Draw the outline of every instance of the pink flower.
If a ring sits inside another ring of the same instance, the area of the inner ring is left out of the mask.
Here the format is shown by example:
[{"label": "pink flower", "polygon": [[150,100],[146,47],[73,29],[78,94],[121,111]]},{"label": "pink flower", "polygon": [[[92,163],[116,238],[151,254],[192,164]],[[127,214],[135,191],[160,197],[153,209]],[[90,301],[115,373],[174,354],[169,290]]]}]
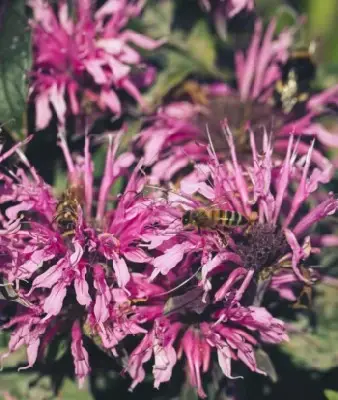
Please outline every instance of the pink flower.
[{"label": "pink flower", "polygon": [[83,346],[82,333],[79,321],[75,321],[72,327],[72,340],[71,349],[74,361],[75,367],[75,372],[78,379],[80,388],[82,387],[85,379],[88,374],[89,374],[90,370],[88,355],[87,351]]},{"label": "pink flower", "polygon": [[134,140],[134,150],[136,154],[142,153],[145,167],[152,167],[152,179],[151,183],[155,184],[161,181],[168,181],[183,168],[190,164],[192,160],[202,160],[206,158],[205,148],[197,144],[195,140],[204,137],[200,128],[196,123],[198,116],[205,111],[204,107],[198,105],[194,105],[186,101],[182,102],[174,102],[158,109],[155,115],[149,118],[150,125],[141,130]]},{"label": "pink flower", "polygon": [[0,357],[2,369],[2,365],[3,359],[7,358],[11,353],[19,349],[23,345],[27,345],[28,366],[19,368],[21,370],[29,368],[33,366],[37,358],[41,338],[47,329],[48,325],[39,318],[37,314],[34,312],[28,312],[24,315],[19,316],[12,318],[10,322],[2,326],[2,329],[7,329],[14,326],[16,326],[12,334],[8,345],[9,351]]},{"label": "pink flower", "polygon": [[[327,103],[337,103],[337,89],[333,88],[320,94],[311,96],[302,113],[295,110],[287,114],[272,104],[275,91],[276,82],[281,78],[281,67],[287,60],[294,33],[293,29],[284,30],[279,36],[275,37],[276,20],[271,21],[264,35],[262,21],[258,20],[250,45],[246,51],[238,50],[235,54],[235,69],[237,80],[237,90],[224,83],[215,83],[207,85],[201,85],[200,89],[206,101],[204,105],[181,101],[172,102],[158,110],[141,131],[135,141],[135,153],[144,155],[145,165],[151,167],[152,183],[156,184],[160,182],[180,178],[198,160],[205,164],[207,157],[207,147],[210,137],[218,157],[222,161],[230,157],[230,149],[224,137],[220,122],[226,118],[233,135],[240,163],[251,159],[250,129],[254,132],[257,151],[263,152],[264,131],[273,132],[272,136],[275,158],[278,157],[282,160],[287,149],[290,135],[297,135],[300,139],[298,146],[298,154],[305,156],[309,151],[309,137],[316,138],[327,147],[336,145],[335,133],[331,133],[318,122],[318,118],[325,110]],[[312,161],[324,172],[331,168],[330,161],[315,147],[311,152]],[[203,175],[202,165],[200,169]]]},{"label": "pink flower", "polygon": [[[237,51],[235,55],[235,67],[238,90],[237,94],[243,103],[256,102],[257,113],[259,109],[258,104],[265,104],[265,109],[268,103],[272,101],[276,83],[282,76],[281,66],[285,64],[288,59],[289,53],[288,49],[292,44],[294,29],[284,30],[278,37],[274,38],[276,20],[272,19],[264,35],[262,21],[258,20],[255,26],[255,31],[250,45],[246,52]],[[338,85],[315,95],[311,95],[304,108],[300,113],[293,110],[285,116],[271,109],[270,114],[275,113],[275,120],[273,128],[276,136],[276,142],[275,149],[279,151],[285,151],[290,133],[304,137],[308,136],[317,138],[321,143],[328,147],[337,146],[338,142],[337,137],[316,120],[326,111],[327,104],[337,104],[338,98]],[[312,157],[319,167],[325,167],[326,160],[317,152]],[[308,148],[304,142],[299,145],[299,152],[303,154],[307,153]]]},{"label": "pink flower", "polygon": [[[68,188],[61,199],[56,199],[52,193],[52,188],[39,177],[34,168],[28,165],[27,169],[18,169],[17,173],[1,174],[1,202],[5,211],[1,216],[0,247],[6,249],[0,269],[1,275],[13,285],[14,294],[18,296],[18,316],[24,306],[28,309],[25,318],[14,317],[8,327],[16,324],[9,347],[10,352],[26,344],[30,367],[34,364],[41,340],[45,345],[56,335],[45,332],[47,326],[58,326],[57,331],[67,331],[72,323],[72,351],[77,376],[81,385],[89,370],[88,357],[82,343],[82,328],[79,321],[91,320],[94,326],[99,328],[107,343],[110,328],[118,328],[118,315],[113,311],[117,300],[113,292],[119,289],[127,301],[130,293],[127,287],[131,278],[129,264],[147,265],[153,258],[142,248],[137,246],[142,240],[142,233],[146,232],[152,221],[152,200],[140,196],[145,181],[139,174],[140,165],[131,173],[125,191],[115,198],[110,195],[112,186],[119,178],[123,180],[135,158],[129,153],[116,155],[122,131],[114,136],[108,135],[107,155],[105,169],[100,186],[94,185],[93,165],[89,151],[89,137],[85,139],[84,155],[73,160],[63,134],[59,134],[60,144],[68,169]],[[136,321],[130,331],[143,332]],[[75,315],[79,320],[74,322]]]},{"label": "pink flower", "polygon": [[[327,170],[321,171],[311,163],[313,142],[305,157],[297,158],[298,143],[294,144],[294,137],[290,137],[287,151],[283,162],[274,159],[272,144],[266,133],[263,138],[264,154],[259,154],[256,148],[253,131],[250,135],[252,162],[242,165],[238,163],[237,153],[232,133],[226,125],[223,130],[232,158],[222,164],[211,149],[208,163],[195,166],[193,172],[181,180],[179,192],[169,192],[169,204],[157,215],[157,226],[153,233],[148,232],[144,238],[149,241],[149,248],[156,248],[162,252],[152,261],[154,269],[149,277],[154,280],[159,276],[167,276],[189,266],[194,259],[199,258],[203,286],[207,292],[213,289],[213,278],[226,273],[230,278],[216,291],[215,298],[220,301],[232,289],[236,300],[240,301],[245,294],[253,289],[254,281],[261,280],[266,283],[262,294],[259,289],[255,296],[255,304],[260,304],[264,291],[269,287],[271,275],[288,273],[287,268],[292,268],[293,282],[312,284],[302,273],[300,268],[311,253],[311,239],[307,235],[312,226],[337,210],[338,202],[331,193],[322,201],[316,199],[316,192],[320,184],[329,182],[332,172],[332,167],[329,163]],[[201,228],[201,234],[191,225],[186,228],[182,225],[183,212],[177,216],[177,207],[186,210],[216,209],[229,210],[228,219],[243,221],[238,226],[230,227],[222,234],[222,229]],[[317,201],[317,205],[304,214],[301,209],[308,200]],[[294,194],[291,190],[292,186],[298,188]]]},{"label": "pink flower", "polygon": [[[154,385],[169,381],[178,358],[186,357],[190,383],[195,387],[200,397],[205,397],[202,375],[210,369],[213,352],[217,353],[218,362],[226,377],[232,378],[231,360],[240,360],[253,371],[265,374],[258,368],[255,357],[255,348],[260,342],[277,343],[288,339],[283,322],[273,317],[261,304],[265,292],[269,289],[277,290],[291,301],[297,300],[294,291],[296,284],[312,285],[311,271],[303,266],[312,251],[309,229],[337,210],[338,202],[332,194],[322,201],[316,197],[319,185],[328,182],[332,173],[332,166],[321,172],[312,161],[313,142],[309,147],[306,157],[299,157],[294,137],[290,136],[287,151],[282,162],[273,157],[273,143],[265,132],[262,140],[263,152],[259,153],[256,146],[254,132],[250,132],[251,161],[240,165],[233,135],[228,126],[224,124],[224,135],[229,149],[230,159],[220,163],[211,143],[209,147],[209,160],[205,163],[196,163],[194,170],[180,181],[180,191],[167,191],[167,200],[159,199],[153,202],[154,223],[142,236],[150,251],[156,249],[158,254],[152,261],[153,270],[146,269],[143,277],[151,282],[143,302],[132,308],[127,318],[129,322],[137,320],[139,327],[148,327],[137,347],[132,351],[126,369],[133,379],[131,390],[145,378],[144,364],[154,357],[153,365]],[[205,209],[220,209],[227,212],[228,229],[218,229],[202,226],[199,231],[191,224],[183,223],[183,216],[187,210],[191,213]],[[134,290],[138,298],[145,293],[137,290],[140,280],[133,280]],[[310,200],[318,204],[304,213],[304,206]],[[310,274],[303,274],[304,267]],[[231,217],[234,225],[229,224]]]},{"label": "pink flower", "polygon": [[[195,387],[199,396],[205,399],[206,395],[203,389],[202,374],[209,371],[212,361],[211,355],[214,351],[218,356],[218,362],[225,376],[229,378],[235,378],[231,373],[231,361],[239,359],[247,365],[253,371],[266,374],[256,366],[254,350],[259,340],[271,343],[278,343],[284,340],[288,340],[283,323],[270,315],[263,307],[243,307],[236,301],[218,301],[214,297],[203,303],[203,290],[195,286],[192,280],[184,289],[183,294],[177,295],[180,287],[175,287],[175,280],[171,279],[172,290],[164,290],[150,294],[143,306],[133,310],[132,318],[142,311],[147,325],[152,323],[153,327],[145,334],[139,344],[130,355],[128,364],[126,368],[133,380],[131,390],[146,377],[143,365],[153,357],[153,367],[154,385],[156,389],[162,383],[170,380],[173,368],[179,359],[185,356],[187,367],[187,372],[191,385]],[[157,314],[152,312],[156,303],[158,310]],[[250,332],[255,332],[259,335],[256,339]],[[160,318],[158,312],[163,314]]]},{"label": "pink flower", "polygon": [[132,78],[132,66],[140,64],[141,58],[138,52],[129,45],[131,44],[148,50],[152,50],[161,45],[164,41],[155,41],[139,33],[129,30],[123,30],[129,19],[138,16],[142,7],[142,1],[133,2],[126,0],[108,1],[93,14],[91,8],[91,2],[87,0],[75,1],[76,21],[69,16],[67,2],[61,1],[56,15],[51,6],[44,0],[28,0],[33,12],[33,19],[31,23],[33,31],[34,58],[33,62],[31,90],[36,106],[36,129],[44,129],[51,120],[53,108],[61,125],[65,125],[65,119],[68,114],[78,115],[81,111],[81,102],[89,99],[94,102],[102,109],[108,109],[115,114],[120,115],[122,106],[117,92],[121,89],[125,91],[145,108],[145,104],[140,93]]}]

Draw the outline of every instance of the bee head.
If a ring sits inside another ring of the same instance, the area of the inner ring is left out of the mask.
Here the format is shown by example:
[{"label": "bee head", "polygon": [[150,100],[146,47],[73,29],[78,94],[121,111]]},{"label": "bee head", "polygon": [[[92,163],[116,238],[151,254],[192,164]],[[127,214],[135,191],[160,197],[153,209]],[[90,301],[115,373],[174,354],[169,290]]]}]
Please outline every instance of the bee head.
[{"label": "bee head", "polygon": [[185,226],[189,224],[190,222],[189,212],[188,212],[184,213],[184,214],[182,218],[182,222],[183,226]]}]

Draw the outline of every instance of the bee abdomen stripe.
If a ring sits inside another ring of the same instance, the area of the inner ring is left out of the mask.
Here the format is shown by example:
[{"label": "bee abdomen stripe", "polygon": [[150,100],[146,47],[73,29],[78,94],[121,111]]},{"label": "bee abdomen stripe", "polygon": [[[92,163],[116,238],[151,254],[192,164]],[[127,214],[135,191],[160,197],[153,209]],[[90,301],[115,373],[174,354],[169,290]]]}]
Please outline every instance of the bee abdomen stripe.
[{"label": "bee abdomen stripe", "polygon": [[229,222],[229,225],[233,226],[234,225],[238,225],[238,216],[239,214],[237,212],[233,211],[232,210],[231,215]]},{"label": "bee abdomen stripe", "polygon": [[226,212],[225,210],[221,210],[220,208],[219,212],[219,216],[220,222],[221,220],[223,224],[225,224],[227,219],[226,218]]},{"label": "bee abdomen stripe", "polygon": [[243,222],[243,218],[241,214],[239,213],[237,213],[237,225],[241,225]]},{"label": "bee abdomen stripe", "polygon": [[230,211],[226,210],[228,211],[223,211],[224,214],[223,215],[222,221],[225,226],[229,225],[229,220],[231,216],[231,215]]},{"label": "bee abdomen stripe", "polygon": [[220,210],[216,209],[213,209],[211,212],[211,218],[213,222],[217,223],[220,219]]}]

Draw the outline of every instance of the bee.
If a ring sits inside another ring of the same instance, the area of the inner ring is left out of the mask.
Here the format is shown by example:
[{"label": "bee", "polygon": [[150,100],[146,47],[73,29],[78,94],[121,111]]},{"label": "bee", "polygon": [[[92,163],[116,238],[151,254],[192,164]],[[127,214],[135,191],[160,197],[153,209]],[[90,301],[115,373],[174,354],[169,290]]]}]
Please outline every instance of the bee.
[{"label": "bee", "polygon": [[58,230],[63,238],[72,238],[75,234],[75,232],[79,217],[79,210],[81,207],[82,190],[82,186],[74,186],[69,187],[62,195],[56,207],[56,213],[53,222],[55,222]]},{"label": "bee", "polygon": [[189,210],[184,213],[182,217],[182,222],[183,226],[192,226],[196,227],[199,231],[202,229],[211,229],[224,228],[239,227],[247,225],[253,222],[257,219],[257,214],[253,212],[249,219],[241,214],[235,211],[226,210],[210,208],[211,209],[203,208],[198,208],[194,210]]},{"label": "bee", "polygon": [[289,58],[285,64],[281,66],[281,79],[276,82],[274,97],[276,105],[282,109],[285,114],[289,114],[297,105],[304,105],[310,95],[311,84],[315,77],[316,71],[316,67],[313,59],[314,45],[312,42],[308,48],[300,48],[291,52]]},{"label": "bee", "polygon": [[207,106],[209,102],[207,92],[205,88],[196,81],[192,80],[186,80],[182,85],[182,86],[177,89],[174,94],[174,97],[179,97],[179,98],[187,96],[191,99],[194,104],[202,105],[203,106]]},{"label": "bee", "polygon": [[[313,290],[313,285],[306,283],[304,283],[302,288],[295,303],[294,303],[292,307],[296,309],[302,309],[311,308],[312,304]],[[311,274],[311,269],[307,268],[303,265],[302,266],[301,264],[300,269],[303,275],[308,281],[313,282]]]}]

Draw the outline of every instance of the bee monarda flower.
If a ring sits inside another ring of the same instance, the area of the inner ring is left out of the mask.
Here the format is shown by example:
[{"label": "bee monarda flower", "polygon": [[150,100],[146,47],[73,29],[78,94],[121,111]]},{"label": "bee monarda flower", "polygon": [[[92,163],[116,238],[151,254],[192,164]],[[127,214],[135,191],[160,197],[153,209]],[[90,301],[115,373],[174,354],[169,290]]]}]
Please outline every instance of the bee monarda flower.
[{"label": "bee monarda flower", "polygon": [[[142,316],[145,326],[153,326],[142,334],[143,338],[131,354],[126,369],[133,379],[131,390],[145,378],[144,364],[153,356],[154,360],[153,367],[154,385],[157,389],[161,383],[169,381],[172,374],[173,367],[183,358],[190,383],[197,391],[198,395],[202,398],[206,397],[203,387],[202,374],[208,372],[214,362],[218,363],[225,376],[232,379],[239,376],[232,375],[232,360],[240,360],[254,372],[265,374],[257,365],[254,352],[257,344],[261,341],[271,343],[278,343],[288,338],[282,321],[272,317],[265,308],[252,306],[247,307],[232,299],[230,286],[227,300],[217,300],[214,294],[204,298],[203,289],[198,286],[198,278],[192,279],[183,286],[178,287],[178,282],[190,275],[189,270],[181,263],[176,274],[169,275],[169,279],[159,279],[156,285],[152,284],[145,290],[145,284],[141,285],[142,280],[147,283],[146,276],[138,276],[134,281],[136,294],[138,285],[139,294],[147,292],[147,301],[134,307],[131,314],[130,319]],[[213,358],[213,353],[217,354],[217,361]]]},{"label": "bee monarda flower", "polygon": [[[100,328],[102,336],[107,335],[104,323],[109,319],[111,325],[114,299],[111,291],[113,287],[120,288],[128,295],[127,285],[130,279],[129,263],[135,265],[147,263],[152,259],[137,245],[141,240],[141,235],[152,218],[151,203],[140,195],[145,180],[139,173],[139,165],[130,175],[127,170],[135,160],[131,153],[123,153],[117,157],[116,153],[121,134],[109,135],[105,168],[100,185],[94,185],[93,165],[89,151],[89,138],[86,137],[84,155],[73,160],[63,134],[58,135],[68,169],[68,187],[61,197],[56,197],[51,187],[45,183],[32,166],[19,167],[16,172],[8,171],[1,174],[1,203],[4,211],[1,217],[2,228],[0,235],[1,248],[5,250],[0,269],[2,279],[12,286],[16,293],[17,313],[3,328],[14,328],[9,345],[10,353],[25,344],[28,352],[28,366],[33,366],[39,351],[62,332],[72,332],[72,350],[76,371],[81,383],[89,370],[88,356],[83,346],[81,328],[89,317],[96,327]],[[113,197],[110,192],[116,180],[129,177],[125,192]],[[2,155],[3,160],[10,155],[10,151]]]},{"label": "bee monarda flower", "polygon": [[[161,189],[167,196],[155,213],[156,222],[153,229],[142,235],[150,250],[155,249],[160,252],[152,261],[153,268],[146,272],[151,282],[160,287],[146,293],[147,302],[137,305],[132,313],[143,317],[146,327],[151,320],[153,325],[133,352],[126,367],[133,379],[132,388],[145,378],[144,363],[154,356],[153,372],[156,386],[170,379],[173,366],[180,357],[186,356],[188,374],[191,384],[197,388],[199,396],[204,397],[201,375],[209,370],[211,363],[218,362],[226,377],[233,378],[230,361],[240,359],[253,371],[264,373],[256,364],[254,349],[262,342],[278,343],[288,338],[282,321],[274,318],[262,304],[266,292],[272,289],[288,300],[297,300],[297,291],[313,285],[314,274],[307,266],[307,260],[312,254],[310,229],[326,217],[335,213],[338,207],[338,201],[331,193],[323,200],[317,200],[316,192],[320,184],[328,182],[332,174],[332,166],[321,172],[311,161],[314,141],[305,157],[300,157],[297,153],[298,143],[292,135],[289,140],[288,147],[283,161],[274,159],[272,142],[265,133],[263,143],[263,153],[258,153],[252,131],[250,137],[252,161],[244,165],[239,165],[233,135],[225,123],[224,134],[232,157],[224,163],[220,163],[211,143],[208,163],[196,164],[193,172],[180,181],[180,190]],[[217,353],[217,361],[212,357],[213,352]],[[141,292],[135,297],[144,296],[146,292]]]},{"label": "bee monarda flower", "polygon": [[151,50],[161,45],[164,41],[157,41],[138,33],[125,28],[130,18],[138,16],[142,10],[143,2],[122,1],[108,2],[95,12],[93,11],[94,3],[87,0],[73,2],[76,18],[72,18],[66,2],[59,2],[57,14],[46,0],[29,0],[28,3],[34,13],[31,22],[33,33],[34,62],[31,74],[31,92],[36,108],[36,129],[43,129],[47,127],[52,117],[52,106],[56,113],[60,124],[64,124],[66,116],[82,114],[85,110],[84,103],[93,103],[103,110],[107,109],[119,116],[122,110],[118,91],[125,91],[141,105],[145,106],[135,78],[133,79],[132,67],[141,63],[141,55],[129,44],[134,44],[141,48]]},{"label": "bee monarda flower", "polygon": [[[263,144],[264,130],[273,132],[271,137],[275,158],[282,160],[287,149],[290,135],[299,137],[298,150],[299,157],[309,153],[309,144],[312,138],[316,138],[318,145],[311,151],[312,161],[323,171],[329,167],[330,163],[325,156],[325,152],[318,151],[319,147],[326,150],[337,145],[336,135],[328,130],[322,122],[325,115],[330,114],[330,106],[336,104],[338,90],[337,86],[315,93],[308,87],[305,93],[295,89],[292,99],[295,103],[293,108],[287,112],[275,101],[276,87],[282,82],[283,70],[288,64],[292,53],[292,44],[295,39],[295,26],[286,28],[276,36],[277,19],[273,19],[265,30],[261,20],[256,21],[251,40],[246,50],[236,50],[234,59],[236,80],[235,87],[223,82],[200,84],[195,81],[185,81],[176,93],[182,93],[176,99],[160,108],[144,126],[136,138],[135,149],[144,155],[147,167],[152,167],[152,181],[155,183],[168,180],[176,181],[190,169],[192,164],[197,160],[205,162],[206,154],[205,148],[208,143],[207,126],[219,160],[224,161],[230,157],[230,148],[224,139],[220,121],[226,118],[232,132],[237,151],[237,157],[240,164],[251,159],[250,129],[254,132],[257,151],[263,153]],[[297,101],[306,94],[306,101]]]}]

